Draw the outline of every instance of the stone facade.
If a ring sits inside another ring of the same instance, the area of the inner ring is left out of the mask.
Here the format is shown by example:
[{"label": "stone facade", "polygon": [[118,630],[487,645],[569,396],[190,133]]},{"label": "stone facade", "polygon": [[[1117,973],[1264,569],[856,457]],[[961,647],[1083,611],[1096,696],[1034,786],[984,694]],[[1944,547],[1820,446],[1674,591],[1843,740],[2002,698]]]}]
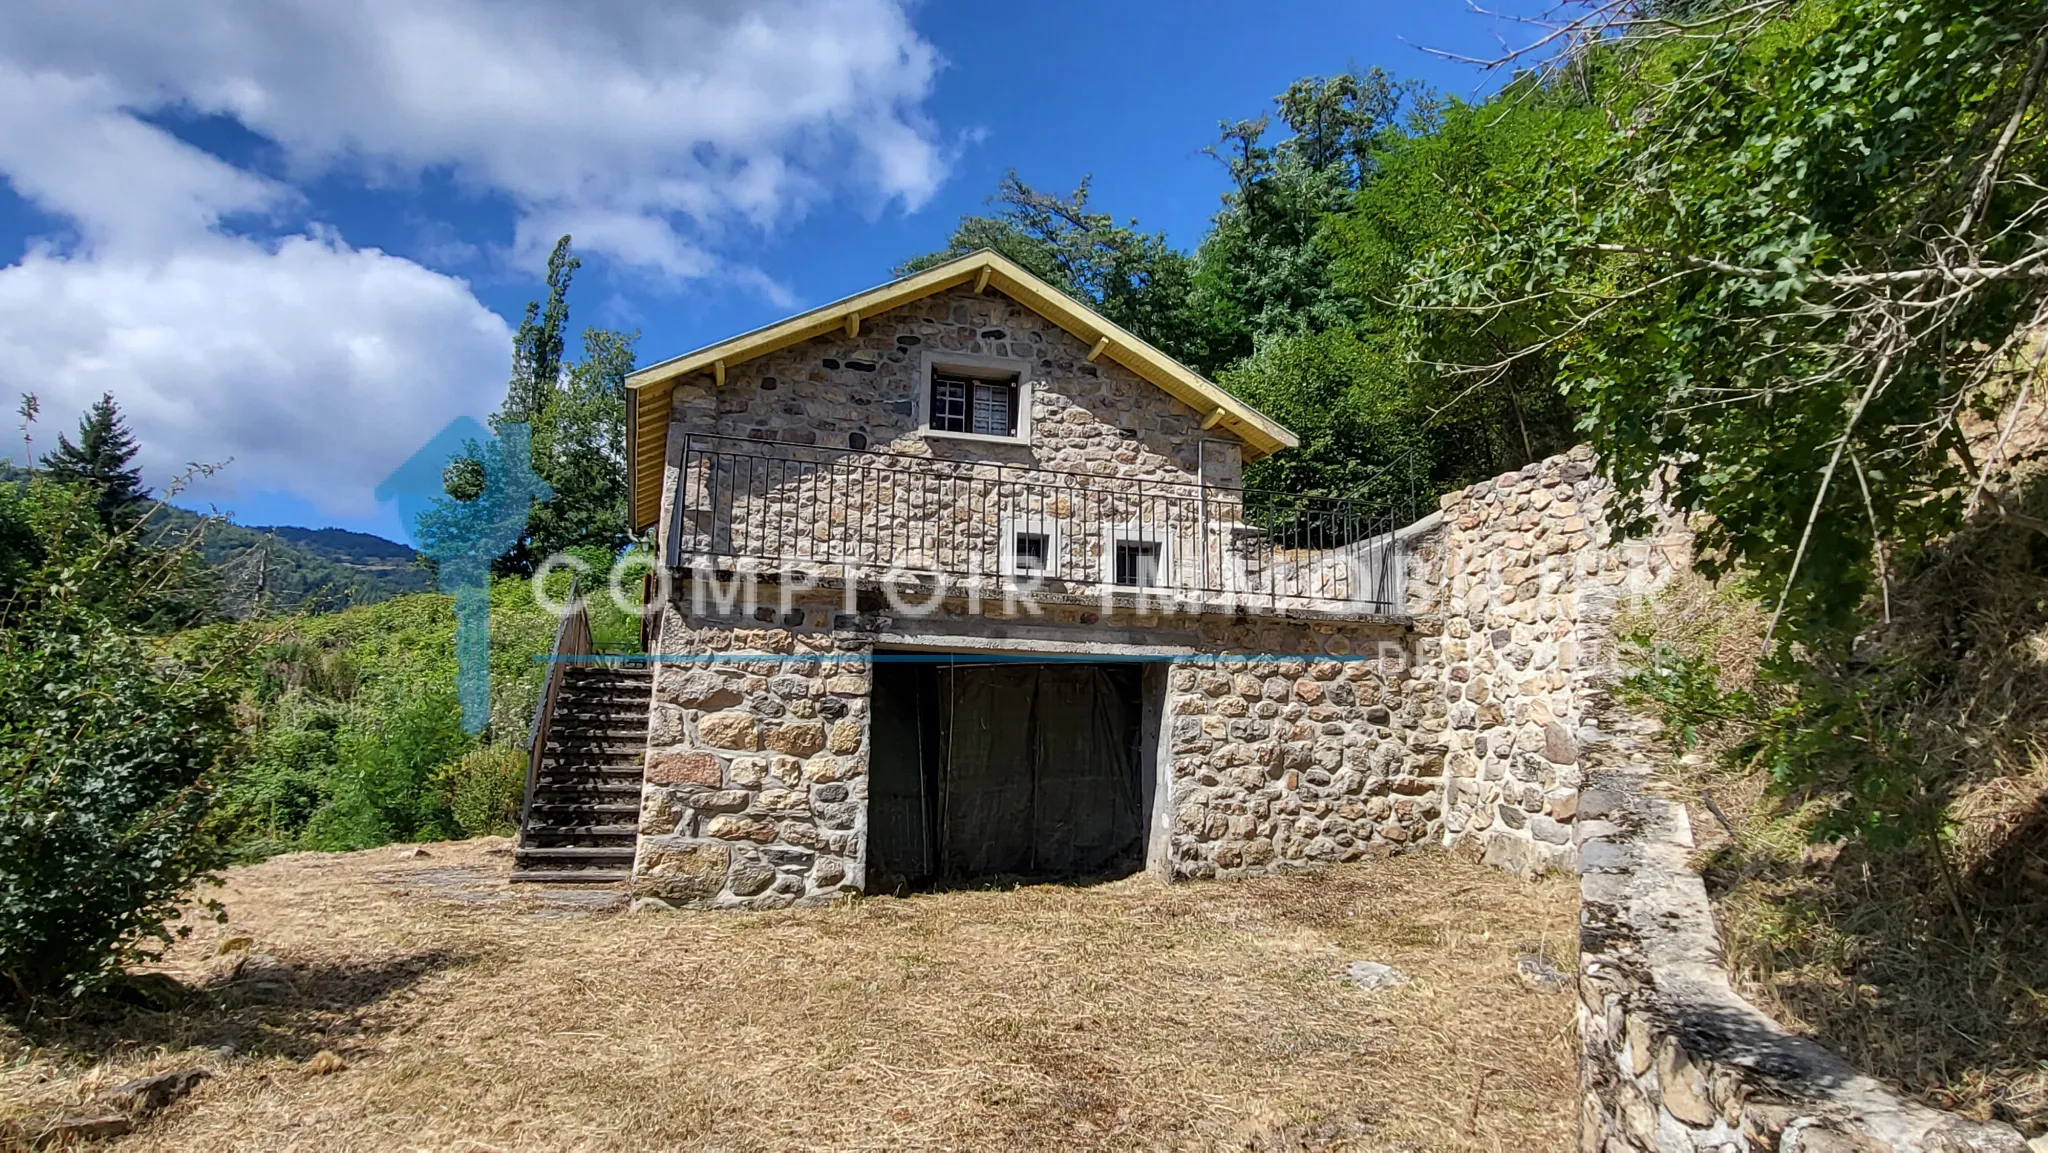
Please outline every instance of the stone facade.
[{"label": "stone facade", "polygon": [[[758,441],[856,452],[869,449],[977,463],[985,460],[1136,480],[1189,482],[1201,476],[1201,414],[1106,356],[1090,362],[1088,346],[1029,308],[1003,295],[958,288],[907,304],[864,322],[857,337],[829,334],[733,367],[721,388],[705,377],[686,382],[674,392],[670,445],[677,446],[691,434],[711,434]],[[964,356],[1018,373],[1031,395],[1028,444],[953,441],[921,435],[919,417],[927,354]],[[1211,461],[1210,483],[1228,486],[1237,484],[1236,463]]]},{"label": "stone facade", "polygon": [[673,905],[756,908],[823,901],[865,885],[870,670],[876,648],[906,645],[1075,656],[1094,653],[1144,661],[1158,671],[1143,707],[1153,731],[1141,772],[1150,775],[1149,865],[1165,877],[1208,877],[1337,860],[1426,840],[1440,833],[1441,762],[1408,749],[1396,735],[1420,698],[1406,691],[1407,637],[1388,622],[1264,621],[1207,615],[1163,616],[1144,609],[1054,605],[1009,617],[953,599],[900,618],[872,591],[856,594],[850,607],[837,591],[792,593],[790,604],[729,616],[682,593],[664,612],[649,734],[634,887],[637,898]]},{"label": "stone facade", "polygon": [[[1435,835],[1440,827],[1434,760],[1411,751],[1400,739],[1409,699],[1403,692],[1402,645],[1389,640],[1390,652],[1385,659],[1368,654],[1289,660],[1190,657],[1173,661],[1167,703],[1172,764],[1170,876],[1181,877],[1229,876],[1281,866],[1356,859],[1375,848],[1394,848]],[[1330,638],[1349,648],[1354,639],[1340,634]]]},{"label": "stone facade", "polygon": [[[1356,599],[1368,592],[1346,559],[1327,551],[1278,548],[1253,526],[1271,519],[1265,506],[1248,507],[1241,487],[1243,444],[1220,428],[1204,432],[1204,415],[1107,356],[1089,361],[1089,346],[1013,299],[962,287],[865,319],[856,337],[837,331],[729,368],[721,386],[705,375],[686,378],[673,391],[661,531],[674,563],[829,565],[876,577],[889,569],[994,575],[1005,569],[1006,536],[1020,528],[1048,533],[1048,553],[1037,576],[1056,595],[1105,582],[1116,539],[1141,536],[1160,543],[1158,583],[1230,609],[1249,599],[1268,609]],[[930,431],[925,416],[931,370],[957,363],[989,377],[1016,378],[1024,411],[1015,440]]]},{"label": "stone facade", "polygon": [[1582,449],[1443,497],[1439,513],[1400,533],[1408,613],[1398,620],[1214,613],[1185,605],[1053,603],[1025,613],[997,603],[971,603],[941,584],[882,597],[869,581],[833,589],[757,590],[788,605],[722,608],[684,577],[663,620],[660,671],[651,723],[638,890],[669,902],[762,905],[821,900],[865,882],[866,659],[879,647],[1114,655],[1158,663],[1167,673],[1143,708],[1158,734],[1151,866],[1167,877],[1212,877],[1356,857],[1413,843],[1475,841],[1494,864],[1523,874],[1572,865],[1581,750],[1601,734],[1585,707],[1615,670],[1610,618],[1627,598],[1649,593],[1687,560],[1685,535],[1674,529],[1649,542],[1608,542],[1605,488]]},{"label": "stone facade", "polygon": [[677,611],[665,613],[659,650],[670,660],[657,667],[644,774],[634,881],[636,896],[669,904],[756,907],[819,902],[863,886],[870,642],[831,630],[827,609],[799,610],[793,627],[759,627],[758,622],[699,621]]}]

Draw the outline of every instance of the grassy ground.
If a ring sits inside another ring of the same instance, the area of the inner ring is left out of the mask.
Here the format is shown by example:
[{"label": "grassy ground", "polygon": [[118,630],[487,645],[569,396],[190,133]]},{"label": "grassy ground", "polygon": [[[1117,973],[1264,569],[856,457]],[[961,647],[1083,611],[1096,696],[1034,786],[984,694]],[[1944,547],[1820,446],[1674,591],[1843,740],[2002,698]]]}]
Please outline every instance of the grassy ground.
[{"label": "grassy ground", "polygon": [[[1,1148],[81,1110],[126,1078],[198,1064],[215,1076],[114,1144],[120,1149],[255,1150],[1000,1149],[1047,1147],[1422,1150],[1562,1149],[1573,1143],[1575,1091],[1572,993],[1527,991],[1513,972],[1521,950],[1569,962],[1575,892],[1567,879],[1532,885],[1434,851],[1296,876],[1165,886],[1145,876],[1094,886],[957,892],[769,914],[630,914],[509,887],[502,840],[431,845],[423,858],[389,848],[342,855],[296,854],[233,870],[224,893],[230,924],[200,923],[162,967],[200,991],[177,1013],[99,1005],[66,1019],[0,1023],[0,1135]],[[1368,994],[1333,976],[1356,958],[1388,962],[1414,978],[1412,986]],[[263,973],[253,951],[290,965],[287,983]]]}]

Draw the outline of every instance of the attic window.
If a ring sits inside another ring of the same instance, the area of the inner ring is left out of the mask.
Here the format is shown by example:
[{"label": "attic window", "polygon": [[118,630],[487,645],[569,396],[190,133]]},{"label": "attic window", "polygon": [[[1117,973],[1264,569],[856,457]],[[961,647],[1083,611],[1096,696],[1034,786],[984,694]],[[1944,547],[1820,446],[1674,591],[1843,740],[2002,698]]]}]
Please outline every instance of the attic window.
[{"label": "attic window", "polygon": [[930,416],[929,427],[932,431],[1003,437],[1017,437],[1019,388],[1015,377],[1005,380],[979,379],[949,372],[934,371],[931,376]]}]

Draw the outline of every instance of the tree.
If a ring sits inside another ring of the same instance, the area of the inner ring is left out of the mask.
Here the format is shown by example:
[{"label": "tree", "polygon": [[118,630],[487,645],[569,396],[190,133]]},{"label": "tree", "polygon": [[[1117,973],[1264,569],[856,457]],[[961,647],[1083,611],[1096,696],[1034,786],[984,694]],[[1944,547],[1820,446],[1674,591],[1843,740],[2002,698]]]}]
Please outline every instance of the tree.
[{"label": "tree", "polygon": [[110,393],[106,393],[81,417],[76,444],[60,432],[58,448],[43,457],[41,463],[53,478],[64,482],[90,485],[96,493],[96,505],[101,523],[109,528],[148,497],[148,491],[142,487],[140,470],[131,465],[139,449]]},{"label": "tree", "polygon": [[571,252],[571,236],[560,236],[548,259],[546,275],[547,294],[544,302],[529,301],[515,336],[512,369],[506,402],[495,420],[506,422],[528,422],[548,405],[562,373],[569,310],[567,294],[580,262]]},{"label": "tree", "polygon": [[1565,147],[1462,248],[1440,252],[1414,283],[1417,307],[1518,333],[1515,346],[1460,366],[1472,381],[1548,357],[1623,496],[1638,500],[1654,486],[1679,509],[1708,513],[1699,541],[1709,574],[1739,566],[1767,587],[1780,638],[1847,643],[1888,553],[1893,564],[1971,515],[2002,515],[1996,480],[2004,436],[1973,444],[1964,424],[1980,419],[2009,430],[2041,365],[2040,331],[2048,319],[2048,192],[2035,178],[2048,162],[2042,131],[2048,9],[1978,0],[1791,0],[1735,7],[1681,28],[1652,19],[1591,27],[1571,71],[1601,87],[1606,121],[1584,146]]},{"label": "tree", "polygon": [[578,547],[596,548],[615,553],[629,544],[624,438],[625,412],[625,380],[634,367],[637,335],[590,327],[583,332],[581,355],[533,421],[534,451],[538,472],[554,491],[552,498],[536,507],[528,528],[528,547],[532,556],[543,557]]},{"label": "tree", "polygon": [[1166,352],[1193,363],[1202,362],[1201,336],[1186,308],[1193,268],[1187,256],[1169,246],[1163,234],[1139,232],[1135,219],[1119,225],[1111,214],[1094,211],[1089,204],[1089,177],[1084,177],[1071,195],[1063,196],[1041,192],[1025,183],[1011,170],[988,201],[997,210],[988,215],[962,217],[944,249],[907,260],[894,271],[905,276],[981,249],[994,250]]},{"label": "tree", "polygon": [[512,371],[505,404],[492,419],[494,428],[513,422],[529,425],[533,470],[552,490],[551,498],[534,506],[524,536],[492,566],[497,575],[525,575],[542,558],[571,548],[590,547],[616,552],[632,540],[626,504],[624,443],[625,379],[633,369],[637,334],[590,327],[582,335],[581,357],[573,364],[567,363],[565,335],[570,315],[568,291],[580,261],[572,255],[570,235],[559,238],[548,261],[546,301],[529,302],[515,338]]},{"label": "tree", "polygon": [[1375,68],[1366,72],[1303,78],[1275,99],[1281,121],[1292,135],[1268,145],[1272,116],[1224,124],[1221,139],[1207,151],[1224,164],[1234,185],[1197,252],[1193,306],[1208,337],[1205,368],[1213,371],[1251,354],[1260,341],[1279,334],[1315,332],[1356,322],[1365,303],[1338,287],[1331,276],[1328,252],[1320,239],[1324,226],[1346,208],[1353,193],[1373,177],[1375,155],[1420,90]]}]

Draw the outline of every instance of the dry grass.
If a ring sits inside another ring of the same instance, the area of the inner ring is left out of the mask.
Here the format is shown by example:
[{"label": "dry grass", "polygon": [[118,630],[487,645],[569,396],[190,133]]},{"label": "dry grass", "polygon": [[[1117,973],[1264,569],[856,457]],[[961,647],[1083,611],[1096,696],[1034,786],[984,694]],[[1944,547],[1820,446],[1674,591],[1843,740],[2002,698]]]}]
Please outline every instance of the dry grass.
[{"label": "dry grass", "polygon": [[[102,1005],[69,1020],[0,1025],[0,1127],[27,1134],[129,1077],[198,1063],[217,1075],[117,1145],[137,1149],[414,1150],[908,1148],[1563,1149],[1573,1142],[1575,1085],[1571,992],[1528,992],[1513,977],[1518,950],[1543,949],[1568,970],[1577,901],[1568,879],[1532,885],[1434,851],[1281,878],[1165,886],[1145,876],[1089,887],[1046,886],[861,900],[827,909],[760,914],[633,914],[567,906],[504,884],[507,858],[465,841],[407,859],[390,849],[335,856],[299,854],[232,871],[225,893],[230,925],[200,924],[163,967],[202,991],[178,1014]],[[292,966],[292,988],[268,1001],[226,977],[240,936]],[[1361,957],[1392,963],[1415,979],[1411,988],[1365,994],[1332,975]]]},{"label": "dry grass", "polygon": [[[1743,993],[1784,1024],[1810,1034],[1855,1065],[1938,1107],[2013,1123],[2029,1134],[2048,1132],[2048,723],[2048,546],[2002,525],[1972,527],[1937,545],[1893,592],[1894,621],[1870,638],[1868,665],[1839,674],[1912,735],[1945,826],[1940,860],[1927,837],[1894,847],[1812,843],[1811,830],[1833,796],[1821,788],[1805,794],[1773,791],[1767,774],[1726,756],[1746,734],[1739,723],[1679,762],[1664,784],[1687,803],[1703,848],[1698,862],[1713,893],[1731,974]],[[1709,657],[1729,673],[1723,685],[1752,688],[1763,623],[1753,603],[1693,580],[1675,587],[1647,619],[1660,639]],[[2027,487],[2028,507],[2047,512],[2048,487],[2038,478]],[[1941,674],[1912,679],[1885,675],[1894,661]],[[1709,794],[1735,827],[1732,837],[1702,801]]]}]

